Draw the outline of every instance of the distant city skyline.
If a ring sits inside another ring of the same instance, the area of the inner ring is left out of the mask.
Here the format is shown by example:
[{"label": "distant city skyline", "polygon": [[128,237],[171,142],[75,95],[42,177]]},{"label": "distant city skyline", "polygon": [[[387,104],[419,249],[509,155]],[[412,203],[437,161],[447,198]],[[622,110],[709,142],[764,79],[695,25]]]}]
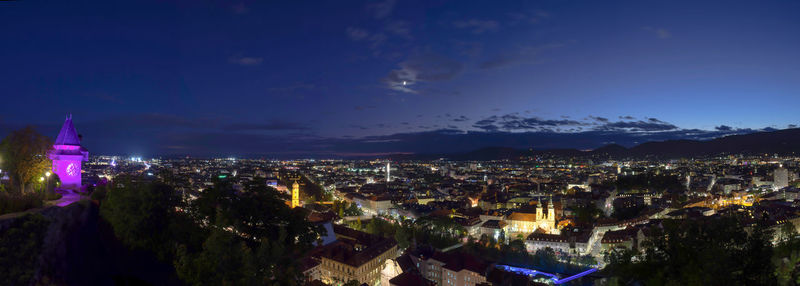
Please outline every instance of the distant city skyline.
[{"label": "distant city skyline", "polygon": [[[57,2],[39,5],[25,1],[0,2],[0,37],[7,40],[0,47],[0,93],[7,99],[0,107],[0,136],[29,124],[54,139],[65,116],[71,113],[87,147],[98,154],[225,156],[229,155],[301,157],[305,154],[339,156],[415,152],[463,151],[483,146],[547,148],[595,148],[612,142],[628,146],[653,140],[680,139],[708,139],[725,135],[796,127],[800,118],[794,107],[800,105],[800,32],[800,3],[791,1],[673,1],[661,3],[622,1],[524,1],[494,2],[384,1],[315,3],[264,3],[260,2],[216,3],[146,1],[89,3]],[[444,137],[470,140],[461,145],[442,143]]]}]

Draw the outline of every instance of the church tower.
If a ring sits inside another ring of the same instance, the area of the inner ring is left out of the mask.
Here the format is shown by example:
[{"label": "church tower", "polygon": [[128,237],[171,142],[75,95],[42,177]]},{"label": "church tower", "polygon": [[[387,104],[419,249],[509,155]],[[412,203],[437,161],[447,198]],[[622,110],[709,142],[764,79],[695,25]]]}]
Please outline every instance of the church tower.
[{"label": "church tower", "polygon": [[295,182],[292,184],[291,201],[291,208],[296,208],[294,207],[300,206],[299,199],[299,185],[296,180]]},{"label": "church tower", "polygon": [[49,157],[52,161],[52,172],[57,175],[61,181],[61,189],[79,190],[82,186],[81,181],[81,161],[88,161],[88,150],[80,145],[80,138],[73,124],[71,114],[66,119],[54,143],[53,148],[49,154]]},{"label": "church tower", "polygon": [[543,206],[540,198],[536,207],[536,221],[539,222],[544,219],[543,214],[543,210],[544,206]]},{"label": "church tower", "polygon": [[552,197],[550,197],[548,208],[547,216],[548,220],[553,221],[555,220],[555,216],[554,205],[552,199]]}]

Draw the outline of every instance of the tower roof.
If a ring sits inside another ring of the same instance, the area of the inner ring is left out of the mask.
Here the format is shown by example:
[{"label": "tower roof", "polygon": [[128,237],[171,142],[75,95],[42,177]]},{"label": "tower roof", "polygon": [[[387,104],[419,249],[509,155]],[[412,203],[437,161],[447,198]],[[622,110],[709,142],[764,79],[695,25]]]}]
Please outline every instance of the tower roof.
[{"label": "tower roof", "polygon": [[69,145],[80,146],[80,139],[74,126],[72,121],[72,117],[70,114],[66,119],[53,145]]}]

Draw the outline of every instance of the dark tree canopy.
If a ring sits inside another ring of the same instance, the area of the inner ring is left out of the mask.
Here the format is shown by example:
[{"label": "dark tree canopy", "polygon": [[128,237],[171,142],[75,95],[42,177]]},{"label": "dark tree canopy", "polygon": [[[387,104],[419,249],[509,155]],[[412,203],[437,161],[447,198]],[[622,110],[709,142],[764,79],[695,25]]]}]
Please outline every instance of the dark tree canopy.
[{"label": "dark tree canopy", "polygon": [[23,129],[13,131],[5,138],[0,143],[0,165],[3,169],[8,171],[12,186],[19,188],[18,191],[23,193],[28,191],[29,184],[33,182],[45,174],[51,167],[51,162],[47,155],[52,147],[52,142],[50,138],[40,134],[32,127],[29,126]]},{"label": "dark tree canopy", "polygon": [[648,285],[769,285],[775,283],[774,269],[771,262],[772,250],[770,242],[771,233],[762,227],[756,226],[748,233],[735,218],[725,217],[705,220],[668,220],[663,222],[663,229],[653,228],[646,241],[642,243],[642,253],[629,250],[612,251],[607,258],[609,264],[605,270],[619,285],[638,282]]}]

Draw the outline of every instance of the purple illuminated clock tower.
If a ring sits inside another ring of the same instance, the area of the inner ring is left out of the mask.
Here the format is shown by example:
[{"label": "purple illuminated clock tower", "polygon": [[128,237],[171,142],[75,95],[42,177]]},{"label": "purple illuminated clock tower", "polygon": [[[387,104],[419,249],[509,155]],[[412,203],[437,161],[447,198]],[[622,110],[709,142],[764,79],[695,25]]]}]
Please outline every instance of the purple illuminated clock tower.
[{"label": "purple illuminated clock tower", "polygon": [[81,190],[81,161],[88,161],[88,150],[80,145],[80,138],[76,131],[72,121],[72,115],[68,115],[54,143],[53,148],[48,157],[52,160],[52,172],[57,175],[61,181],[61,189]]}]

